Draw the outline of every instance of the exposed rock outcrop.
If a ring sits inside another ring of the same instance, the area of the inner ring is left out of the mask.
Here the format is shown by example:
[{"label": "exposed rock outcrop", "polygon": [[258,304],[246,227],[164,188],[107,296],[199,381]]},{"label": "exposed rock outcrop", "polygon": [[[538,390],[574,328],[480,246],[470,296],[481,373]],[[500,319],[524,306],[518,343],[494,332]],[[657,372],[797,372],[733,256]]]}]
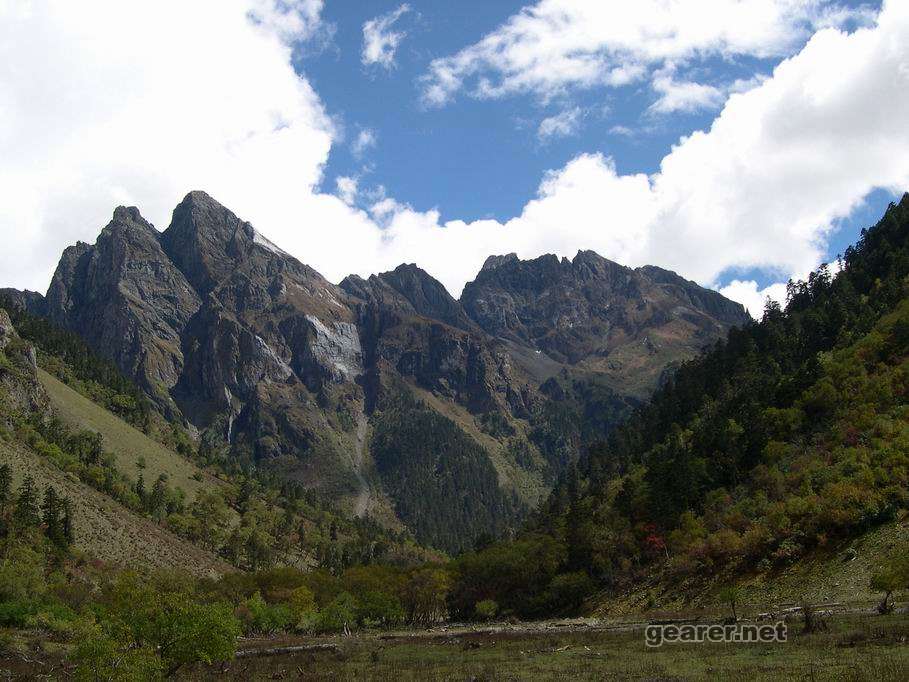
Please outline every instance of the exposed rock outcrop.
[{"label": "exposed rock outcrop", "polygon": [[9,419],[15,412],[26,416],[36,414],[43,416],[49,414],[49,400],[37,377],[37,361],[35,348],[20,338],[6,310],[0,307],[0,407],[0,422],[5,427],[9,427]]},{"label": "exposed rock outcrop", "polygon": [[469,316],[489,334],[533,347],[556,361],[610,376],[616,388],[642,397],[654,389],[666,364],[690,357],[711,342],[724,336],[732,326],[746,324],[750,319],[743,307],[672,272],[651,266],[633,269],[616,264],[591,251],[581,251],[571,260],[548,255],[524,262],[513,254],[489,258],[475,280],[466,285],[460,301]]}]

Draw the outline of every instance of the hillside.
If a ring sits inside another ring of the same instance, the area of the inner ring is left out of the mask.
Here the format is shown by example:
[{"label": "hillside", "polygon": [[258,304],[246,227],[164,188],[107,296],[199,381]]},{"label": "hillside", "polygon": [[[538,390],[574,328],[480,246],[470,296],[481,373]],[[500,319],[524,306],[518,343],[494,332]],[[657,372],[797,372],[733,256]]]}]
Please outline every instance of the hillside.
[{"label": "hillside", "polygon": [[[790,284],[787,308],[769,305],[761,322],[736,331],[701,357],[682,365],[656,394],[564,476],[520,539],[463,557],[454,599],[455,607],[467,611],[476,600],[490,598],[525,616],[580,608],[583,603],[605,610],[624,603],[631,609],[657,603],[709,600],[722,585],[740,584],[767,601],[844,594],[889,559],[909,551],[903,530],[909,501],[909,199],[908,194],[843,255],[841,270],[833,276],[825,266],[804,281]],[[837,557],[867,535],[895,527],[886,543],[867,542],[880,553],[840,568]],[[534,572],[512,572],[532,555],[549,557]]]},{"label": "hillside", "polygon": [[698,609],[715,610],[723,604],[720,592],[731,583],[737,585],[742,608],[753,613],[778,611],[798,606],[806,602],[824,607],[874,611],[882,596],[871,588],[872,575],[881,571],[886,559],[909,546],[909,518],[904,514],[900,520],[885,523],[863,534],[814,551],[791,564],[745,572],[734,570],[718,573],[705,582],[695,576],[681,579],[671,574],[656,573],[625,591],[592,595],[584,608],[599,616],[663,612],[676,613]]},{"label": "hillside", "polygon": [[63,420],[76,429],[85,429],[101,434],[105,448],[115,456],[117,468],[132,479],[136,479],[141,473],[148,481],[154,481],[162,474],[167,475],[169,484],[186,492],[188,501],[194,500],[198,491],[224,486],[224,482],[205,472],[188,460],[163,446],[39,368],[38,378],[50,398],[52,407]]},{"label": "hillside", "polygon": [[28,449],[14,443],[0,441],[0,465],[7,464],[11,467],[13,488],[17,488],[27,474],[31,476],[39,490],[43,491],[49,486],[71,502],[73,515],[74,548],[88,556],[119,566],[140,569],[172,569],[176,567],[198,576],[216,576],[237,570],[218,556],[201,548],[195,543],[177,537],[152,520],[138,515],[115,501],[56,468]]},{"label": "hillside", "polygon": [[[392,535],[370,521],[349,520],[288,482],[248,476],[210,449],[194,447],[178,424],[170,423],[142,401],[134,385],[96,356],[75,336],[18,310],[13,315],[29,338],[21,338],[4,309],[0,308],[0,432],[5,448],[0,466],[9,463],[13,477],[8,496],[15,500],[17,488],[29,473],[40,496],[48,485],[73,504],[74,546],[89,556],[149,568],[164,566],[208,574],[213,570],[255,569],[280,565],[307,569],[318,566],[335,568],[377,560],[408,563],[433,557],[399,529]],[[110,410],[118,410],[143,430],[126,422]]]},{"label": "hillside", "polygon": [[[591,443],[600,439],[658,385],[665,372],[749,320],[742,307],[660,268],[626,268],[587,251],[570,260],[549,256],[525,262],[512,256],[492,257],[458,301],[428,274],[412,263],[365,279],[351,275],[336,286],[264,238],[253,227],[203,192],[190,192],[175,209],[170,224],[160,233],[133,207],[118,207],[94,244],[80,243],[65,249],[46,295],[2,290],[10,305],[75,333],[96,354],[112,362],[163,417],[186,428],[207,451],[291,485],[299,485],[359,516],[366,514],[395,530],[403,523],[429,545],[453,552],[516,524]],[[362,432],[381,429],[382,407],[402,390],[426,398],[410,402],[416,419],[426,408],[454,421],[457,437],[482,460],[467,478],[425,449],[391,455],[418,464],[422,489],[401,483],[395,468],[376,466]],[[453,526],[419,524],[412,511],[422,497],[446,501],[439,511]],[[494,486],[455,502],[449,485],[466,490],[480,478]],[[79,353],[69,353],[66,362],[78,363]]]}]

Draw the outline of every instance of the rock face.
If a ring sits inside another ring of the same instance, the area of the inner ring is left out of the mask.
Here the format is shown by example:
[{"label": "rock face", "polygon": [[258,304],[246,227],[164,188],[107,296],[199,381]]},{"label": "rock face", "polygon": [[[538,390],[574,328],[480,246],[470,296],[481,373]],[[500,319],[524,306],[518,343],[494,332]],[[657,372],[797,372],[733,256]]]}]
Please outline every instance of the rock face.
[{"label": "rock face", "polygon": [[9,288],[0,288],[0,302],[21,311],[26,311],[36,315],[45,315],[45,297],[39,293],[26,290],[22,291]]},{"label": "rock face", "polygon": [[37,377],[36,353],[34,347],[22,340],[16,331],[6,310],[0,307],[0,424],[9,428],[8,420],[14,412],[26,415],[36,414],[45,415],[49,413],[49,401]]},{"label": "rock face", "polygon": [[93,349],[112,360],[162,406],[169,405],[169,392],[178,381],[183,367],[181,335],[187,323],[200,307],[200,297],[160,247],[158,232],[133,208],[119,207],[115,211],[111,222],[103,229],[94,246],[80,243],[65,250],[46,297],[45,312],[50,319],[81,335]]},{"label": "rock face", "polygon": [[[653,387],[666,367],[690,356],[748,318],[740,306],[658,267],[629,269],[585,251],[570,260],[548,256],[525,262],[512,255],[491,257],[458,301],[417,265],[406,265],[366,279],[351,275],[337,286],[263,238],[256,230],[203,192],[192,192],[178,205],[166,230],[161,234],[133,208],[119,207],[93,246],[81,242],[65,250],[45,298],[30,292],[0,291],[0,299],[51,319],[82,336],[98,353],[111,359],[173,417],[184,420],[210,442],[235,456],[257,461],[336,497],[401,509],[401,498],[382,503],[381,476],[364,453],[368,424],[384,433],[405,433],[408,421],[400,411],[419,404],[424,423],[451,424],[461,435],[458,453],[485,452],[501,493],[471,496],[466,482],[453,482],[444,458],[425,457],[434,470],[418,476],[423,482],[444,481],[450,498],[464,488],[462,517],[475,505],[479,519],[535,501],[587,441],[598,436]],[[406,483],[396,479],[395,494],[434,495],[433,490],[407,491]],[[387,421],[391,403],[396,405],[394,430]]]},{"label": "rock face", "polygon": [[580,251],[573,260],[548,255],[524,262],[514,254],[490,257],[474,281],[466,285],[460,301],[470,317],[489,334],[534,348],[556,361],[607,375],[618,389],[643,397],[652,391],[666,365],[692,355],[717,338],[725,336],[731,326],[746,324],[749,318],[744,308],[671,272],[652,266],[633,269],[616,264],[590,251]]},{"label": "rock face", "polygon": [[[384,373],[406,378],[425,389],[477,412],[502,409],[526,416],[529,408],[524,402],[527,391],[520,378],[511,373],[508,354],[500,342],[486,334],[469,319],[461,306],[437,280],[413,265],[402,265],[394,271],[373,276],[366,280],[353,276],[346,278],[340,285],[350,296],[356,310],[364,351],[365,364],[376,384]],[[370,404],[375,404],[376,396],[372,393]]]}]

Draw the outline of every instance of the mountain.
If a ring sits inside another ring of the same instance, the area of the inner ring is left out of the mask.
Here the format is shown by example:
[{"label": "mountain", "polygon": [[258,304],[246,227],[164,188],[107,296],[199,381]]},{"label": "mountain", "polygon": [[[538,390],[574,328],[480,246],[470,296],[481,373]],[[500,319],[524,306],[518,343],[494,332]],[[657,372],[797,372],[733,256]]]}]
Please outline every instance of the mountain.
[{"label": "mountain", "polygon": [[151,408],[147,397],[109,362],[95,355],[79,337],[3,298],[0,310],[0,535],[4,542],[26,529],[10,514],[28,488],[43,510],[56,499],[66,499],[69,532],[66,539],[51,533],[53,523],[45,521],[45,531],[63,551],[73,545],[84,563],[84,553],[104,563],[104,569],[120,567],[177,569],[193,575],[211,576],[278,565],[306,570],[317,567],[338,571],[349,566],[383,561],[393,564],[419,564],[437,556],[416,545],[409,533],[389,532],[370,520],[347,519],[287,481],[273,481],[238,470],[231,461],[218,461],[206,456],[205,448],[193,445],[179,425],[165,420]]},{"label": "mountain", "polygon": [[[203,192],[190,192],[175,209],[168,229],[160,233],[133,208],[118,207],[93,246],[81,243],[65,249],[46,296],[11,290],[0,292],[10,304],[77,333],[95,352],[109,359],[151,399],[159,413],[186,426],[212,457],[256,467],[287,481],[297,482],[395,528],[403,522],[422,542],[453,552],[469,546],[477,536],[500,532],[520,519],[593,441],[600,440],[677,366],[749,320],[742,307],[658,267],[626,268],[586,251],[570,260],[548,256],[521,262],[516,256],[492,257],[458,301],[417,265],[406,265],[365,279],[352,275],[336,286],[261,236],[254,228]],[[414,431],[414,425],[451,436],[440,442]]]},{"label": "mountain", "polygon": [[591,251],[580,251],[573,260],[547,255],[526,262],[513,255],[489,257],[475,280],[465,286],[461,300],[469,316],[489,334],[537,349],[556,361],[602,374],[620,391],[646,397],[654,389],[666,366],[694,355],[713,340],[723,337],[730,327],[744,325],[750,320],[743,308],[714,291],[706,290],[672,272],[651,266],[633,269],[612,262]]},{"label": "mountain", "polygon": [[[869,576],[892,558],[904,558],[909,510],[909,197],[907,193],[843,255],[836,274],[824,265],[803,281],[789,284],[787,307],[769,306],[761,322],[732,330],[727,338],[702,355],[682,364],[641,408],[587,450],[576,468],[567,469],[533,520],[517,538],[456,559],[456,581],[451,602],[456,613],[470,614],[478,601],[492,599],[502,608],[529,618],[583,608],[600,612],[635,611],[716,602],[719,586],[740,586],[741,600],[764,606],[794,601],[835,601],[869,593]],[[514,316],[508,328],[515,336],[534,333]]]}]

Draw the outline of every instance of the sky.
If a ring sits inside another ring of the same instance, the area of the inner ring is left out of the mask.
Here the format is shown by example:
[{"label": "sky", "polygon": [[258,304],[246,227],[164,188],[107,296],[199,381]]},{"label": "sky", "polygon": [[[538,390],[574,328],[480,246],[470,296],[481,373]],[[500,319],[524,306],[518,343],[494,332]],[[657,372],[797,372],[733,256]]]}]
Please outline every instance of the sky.
[{"label": "sky", "polygon": [[785,299],[785,282],[834,259],[909,186],[909,3],[820,0],[630,0],[448,1],[214,0],[139,2],[0,1],[0,285],[45,291],[62,249],[78,240],[93,242],[117,205],[135,205],[160,229],[167,228],[173,208],[189,190],[204,189],[280,246],[336,283],[351,272],[364,276],[415,261],[457,296],[491,254],[515,252],[523,258],[590,250],[629,266],[658,264],[740,301],[758,317],[767,297]]}]

